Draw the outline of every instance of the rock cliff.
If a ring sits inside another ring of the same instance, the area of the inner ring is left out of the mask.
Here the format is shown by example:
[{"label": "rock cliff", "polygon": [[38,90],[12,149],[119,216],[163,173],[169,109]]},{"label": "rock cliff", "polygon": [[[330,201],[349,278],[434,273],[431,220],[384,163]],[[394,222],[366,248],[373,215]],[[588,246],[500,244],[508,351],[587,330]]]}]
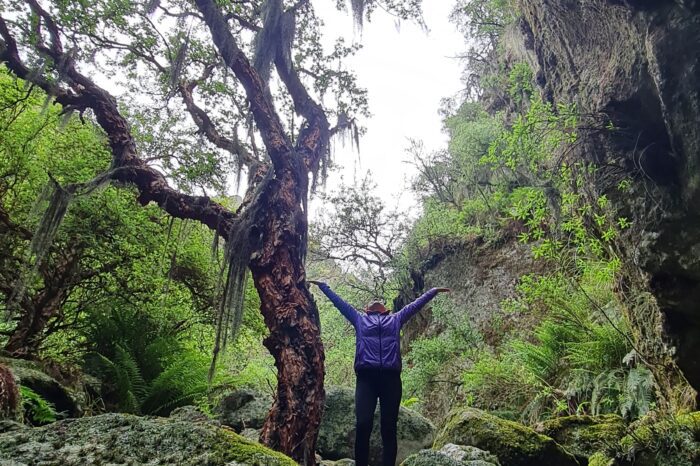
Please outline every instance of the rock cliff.
[{"label": "rock cliff", "polygon": [[[649,340],[646,350],[651,354],[672,356],[676,347],[675,360],[690,384],[697,390],[700,386],[700,310],[697,305],[700,294],[700,211],[696,208],[700,197],[700,27],[700,1],[627,1],[597,0],[582,2],[575,0],[529,0],[520,2],[526,58],[536,71],[537,81],[547,99],[556,103],[576,103],[581,112],[600,122],[608,121],[615,130],[591,133],[577,156],[593,161],[635,181],[637,188],[634,195],[622,202],[639,226],[626,250],[629,261],[643,273],[642,278],[657,301],[651,317],[640,308],[630,310],[630,319]],[[660,356],[658,361],[667,373],[674,370]]]}]

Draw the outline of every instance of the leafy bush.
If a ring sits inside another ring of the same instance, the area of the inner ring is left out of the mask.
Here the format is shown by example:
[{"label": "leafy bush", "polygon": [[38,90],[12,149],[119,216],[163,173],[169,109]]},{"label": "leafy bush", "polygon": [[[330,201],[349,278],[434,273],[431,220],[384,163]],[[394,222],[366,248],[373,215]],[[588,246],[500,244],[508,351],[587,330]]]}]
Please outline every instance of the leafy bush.
[{"label": "leafy bush", "polygon": [[517,105],[522,105],[524,102],[529,101],[534,91],[533,82],[533,73],[531,68],[524,62],[514,64],[508,76],[509,86],[508,92]]},{"label": "leafy bush", "polygon": [[432,302],[432,319],[434,324],[445,329],[436,336],[422,337],[412,342],[405,359],[404,379],[404,399],[416,398],[415,403],[427,414],[440,414],[443,408],[439,405],[452,404],[459,396],[459,374],[473,358],[475,353],[482,344],[480,335],[472,327],[465,311],[456,307],[448,297],[443,296]]},{"label": "leafy bush", "polygon": [[[539,277],[525,276],[519,287],[520,296],[507,304],[507,308],[515,312],[530,312],[543,319],[534,329],[532,338],[514,337],[500,355],[482,354],[464,376],[465,388],[475,405],[491,409],[515,412],[521,418],[531,422],[563,414],[594,414],[617,413],[627,418],[636,418],[645,414],[654,405],[653,386],[650,370],[636,363],[629,331],[623,321],[612,288],[611,267],[608,263],[588,264],[578,283],[561,275]],[[595,302],[592,296],[605,300]]]},{"label": "leafy bush", "polygon": [[455,208],[448,205],[438,203],[432,200],[427,200],[424,204],[424,209],[423,214],[413,227],[411,234],[411,240],[416,247],[425,248],[432,243],[437,243],[441,241],[457,240],[462,239],[471,234],[478,234],[480,230],[476,227],[471,227],[463,221],[463,214]]}]

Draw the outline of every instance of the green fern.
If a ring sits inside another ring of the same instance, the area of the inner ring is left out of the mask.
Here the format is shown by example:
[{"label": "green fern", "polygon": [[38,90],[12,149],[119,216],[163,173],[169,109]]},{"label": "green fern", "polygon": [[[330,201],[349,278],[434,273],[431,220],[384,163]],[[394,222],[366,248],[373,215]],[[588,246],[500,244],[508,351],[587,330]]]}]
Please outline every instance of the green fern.
[{"label": "green fern", "polygon": [[99,353],[93,353],[97,359],[97,367],[104,379],[109,380],[116,392],[118,401],[119,409],[124,412],[134,413],[138,414],[141,413],[141,404],[148,396],[149,392],[149,388],[142,375],[141,370],[137,362],[131,353],[120,345],[114,345],[115,356],[111,359]]},{"label": "green fern", "polygon": [[205,355],[190,353],[173,362],[152,381],[150,388],[150,394],[143,404],[144,412],[152,414],[163,414],[178,406],[195,402],[199,398],[207,394],[209,389],[208,374],[210,360]]},{"label": "green fern", "polygon": [[629,370],[625,382],[620,404],[623,417],[630,419],[634,419],[643,416],[653,408],[654,402],[654,384],[653,375],[650,370],[645,367],[636,367]]},{"label": "green fern", "polygon": [[34,425],[42,425],[57,421],[58,415],[53,404],[45,399],[30,388],[22,385],[19,386],[25,418],[27,420]]},{"label": "green fern", "polygon": [[[500,356],[480,356],[465,377],[467,391],[476,404],[483,408],[505,410],[517,410],[521,419],[534,423],[544,417],[566,414],[596,414],[617,413],[629,419],[637,419],[654,406],[653,377],[648,369],[638,364],[634,357],[629,330],[621,318],[614,295],[610,291],[611,279],[607,269],[588,264],[581,279],[581,288],[577,289],[559,276],[539,277],[525,277],[518,288],[522,295],[516,308],[530,310],[543,316],[529,340],[518,338],[511,341]],[[601,301],[603,305],[594,305],[591,296]],[[589,291],[582,291],[584,285]]]}]

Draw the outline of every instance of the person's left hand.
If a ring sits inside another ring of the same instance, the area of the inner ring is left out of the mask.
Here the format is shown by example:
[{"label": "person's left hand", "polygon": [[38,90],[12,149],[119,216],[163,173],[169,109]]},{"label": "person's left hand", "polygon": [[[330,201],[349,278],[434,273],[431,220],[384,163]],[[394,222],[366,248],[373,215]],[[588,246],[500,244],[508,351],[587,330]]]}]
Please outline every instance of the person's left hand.
[{"label": "person's left hand", "polygon": [[324,282],[316,280],[305,280],[309,283],[317,285],[315,286],[320,286],[321,284],[325,284]]},{"label": "person's left hand", "polygon": [[438,293],[443,292],[451,292],[451,289],[443,287],[439,287],[441,288],[436,288],[436,290]]}]

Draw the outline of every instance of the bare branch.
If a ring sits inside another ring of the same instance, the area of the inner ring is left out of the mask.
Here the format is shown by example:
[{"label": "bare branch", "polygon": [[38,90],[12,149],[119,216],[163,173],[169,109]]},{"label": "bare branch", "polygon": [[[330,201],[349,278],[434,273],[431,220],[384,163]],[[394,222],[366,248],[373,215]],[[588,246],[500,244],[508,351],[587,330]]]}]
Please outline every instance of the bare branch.
[{"label": "bare branch", "polygon": [[254,156],[240,141],[226,137],[219,132],[210,117],[202,108],[195,104],[193,94],[194,88],[201,82],[207,79],[214,69],[214,65],[208,65],[200,79],[191,81],[187,83],[180,83],[178,88],[187,109],[200,132],[214,145],[238,157],[241,163],[249,168],[260,162]]},{"label": "bare branch", "polygon": [[[298,134],[296,146],[298,151],[304,154],[308,168],[316,166],[320,158],[328,148],[330,136],[330,126],[323,108],[309,94],[291,60],[291,51],[283,49],[284,45],[280,40],[274,60],[275,66],[282,81],[289,92],[295,107],[295,111],[307,120]],[[303,1],[283,13],[285,17],[280,23],[286,27],[294,27],[295,9],[307,3]]]},{"label": "bare branch", "polygon": [[274,166],[281,169],[292,163],[288,156],[292,151],[292,144],[286,134],[269,95],[266,91],[266,85],[243,52],[238,46],[234,37],[229,30],[226,20],[213,0],[196,0],[196,4],[211,32],[213,40],[220,54],[229,68],[233,71],[245,90],[249,101],[255,122],[260,132]]}]

